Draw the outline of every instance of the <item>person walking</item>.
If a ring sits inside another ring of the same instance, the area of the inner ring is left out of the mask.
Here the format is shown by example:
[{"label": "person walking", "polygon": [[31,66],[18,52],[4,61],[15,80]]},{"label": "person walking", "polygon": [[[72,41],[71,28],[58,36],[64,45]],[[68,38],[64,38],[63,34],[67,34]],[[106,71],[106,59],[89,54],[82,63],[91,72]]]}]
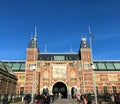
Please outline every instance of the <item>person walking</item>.
[{"label": "person walking", "polygon": [[44,93],[46,94],[43,95],[43,104],[50,104],[50,98],[49,94]]},{"label": "person walking", "polygon": [[83,104],[87,104],[87,99],[86,95],[84,95],[83,102]]}]

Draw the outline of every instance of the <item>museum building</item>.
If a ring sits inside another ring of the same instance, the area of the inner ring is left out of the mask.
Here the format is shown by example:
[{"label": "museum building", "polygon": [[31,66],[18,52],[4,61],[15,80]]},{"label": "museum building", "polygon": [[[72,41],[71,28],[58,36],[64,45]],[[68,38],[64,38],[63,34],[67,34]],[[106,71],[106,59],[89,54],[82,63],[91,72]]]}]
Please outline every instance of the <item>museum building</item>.
[{"label": "museum building", "polygon": [[76,93],[93,93],[96,91],[97,94],[106,93],[116,93],[120,92],[120,61],[116,60],[112,61],[113,60],[92,60],[92,52],[90,47],[86,38],[82,38],[80,42],[80,47],[78,51],[78,53],[45,53],[41,53],[38,48],[37,40],[36,36],[31,39],[29,44],[26,50],[26,60],[4,61],[3,59],[2,63],[11,67],[18,80],[17,83],[16,90],[16,94],[29,94],[27,93],[41,94],[45,92],[47,92],[50,94],[56,94],[60,93],[62,97],[67,98],[69,94],[71,96],[72,96]]}]

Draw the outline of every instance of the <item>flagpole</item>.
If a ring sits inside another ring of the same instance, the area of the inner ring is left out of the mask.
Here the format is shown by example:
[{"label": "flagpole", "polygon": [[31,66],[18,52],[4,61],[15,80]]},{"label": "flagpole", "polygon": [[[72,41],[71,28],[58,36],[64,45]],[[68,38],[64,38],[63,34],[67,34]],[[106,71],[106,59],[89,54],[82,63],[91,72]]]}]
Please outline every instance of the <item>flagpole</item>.
[{"label": "flagpole", "polygon": [[94,88],[95,98],[95,104],[97,104],[98,100],[97,102],[97,98],[96,85],[94,72],[93,68],[94,70],[93,60],[92,47],[92,38],[94,38],[94,37],[91,33],[90,29],[90,25],[88,28],[89,30],[90,42],[91,54],[92,65],[91,63],[92,67],[92,75]]}]

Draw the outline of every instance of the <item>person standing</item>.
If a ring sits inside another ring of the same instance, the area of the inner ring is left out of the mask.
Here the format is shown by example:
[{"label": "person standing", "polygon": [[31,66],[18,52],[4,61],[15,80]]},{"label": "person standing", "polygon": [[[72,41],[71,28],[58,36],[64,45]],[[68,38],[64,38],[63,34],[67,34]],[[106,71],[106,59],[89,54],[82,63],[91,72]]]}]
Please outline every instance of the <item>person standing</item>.
[{"label": "person standing", "polygon": [[112,103],[114,104],[115,102],[115,98],[113,94],[111,96]]}]

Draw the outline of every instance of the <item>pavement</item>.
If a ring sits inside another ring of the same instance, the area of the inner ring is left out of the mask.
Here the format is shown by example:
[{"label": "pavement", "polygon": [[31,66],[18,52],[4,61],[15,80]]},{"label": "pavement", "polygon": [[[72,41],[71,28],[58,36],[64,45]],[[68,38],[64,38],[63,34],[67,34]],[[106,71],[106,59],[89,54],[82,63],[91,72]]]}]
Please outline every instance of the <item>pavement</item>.
[{"label": "pavement", "polygon": [[[50,104],[81,104],[75,99],[58,99],[56,100],[52,103]],[[101,104],[113,104],[105,101],[101,101]],[[25,104],[25,102],[18,102],[16,103],[9,103],[12,104]],[[95,104],[93,100],[92,104]],[[98,104],[100,104],[99,102]]]},{"label": "pavement", "polygon": [[[58,99],[52,103],[50,104],[81,104],[83,103],[79,103],[76,99]],[[112,103],[104,101],[100,101],[102,102],[97,104],[112,104]],[[92,104],[95,104],[94,100],[93,102],[92,100]]]},{"label": "pavement", "polygon": [[[53,104],[78,104],[77,100],[73,99],[58,99],[54,101]],[[51,102],[51,104],[52,104],[52,103]]]}]

